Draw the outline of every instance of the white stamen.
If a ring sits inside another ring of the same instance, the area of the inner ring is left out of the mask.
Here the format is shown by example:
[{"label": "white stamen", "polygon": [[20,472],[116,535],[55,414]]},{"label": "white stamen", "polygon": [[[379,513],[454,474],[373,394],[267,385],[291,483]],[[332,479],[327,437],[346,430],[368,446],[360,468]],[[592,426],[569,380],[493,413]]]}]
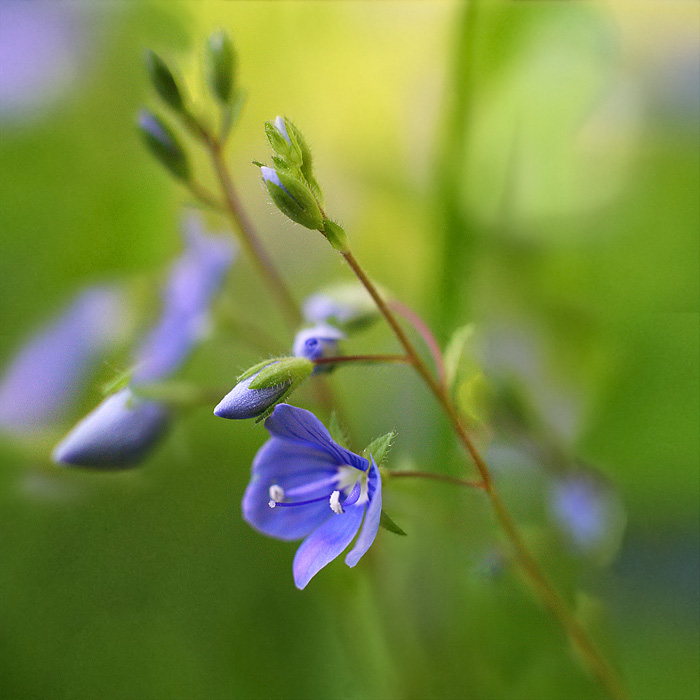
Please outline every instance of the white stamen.
[{"label": "white stamen", "polygon": [[334,513],[339,514],[345,513],[344,512],[343,508],[339,501],[340,495],[340,491],[336,490],[337,491],[333,491],[330,497],[330,506]]},{"label": "white stamen", "polygon": [[271,509],[274,509],[276,505],[276,502],[273,500],[269,500],[268,505]]},{"label": "white stamen", "polygon": [[[284,499],[285,495],[283,488],[276,484],[272,484],[269,489],[269,495],[272,502],[280,502]],[[270,507],[274,507],[272,504]]]}]

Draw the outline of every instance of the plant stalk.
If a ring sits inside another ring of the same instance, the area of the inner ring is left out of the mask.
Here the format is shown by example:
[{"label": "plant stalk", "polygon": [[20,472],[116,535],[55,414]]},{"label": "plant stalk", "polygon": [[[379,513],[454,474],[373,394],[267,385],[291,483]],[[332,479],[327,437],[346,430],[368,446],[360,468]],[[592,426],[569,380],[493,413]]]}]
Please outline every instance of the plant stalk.
[{"label": "plant stalk", "polygon": [[542,598],[566,632],[569,638],[585,659],[591,672],[614,700],[625,700],[629,697],[617,674],[593,643],[586,631],[569,610],[525,544],[507,508],[495,486],[490,470],[461,423],[446,387],[435,379],[400,326],[391,310],[352,253],[348,251],[341,254],[372,297],[386,321],[403,347],[415,370],[424,381],[443,409],[459,438],[469,453],[481,477],[483,488],[493,508],[496,518],[509,540],[519,563]]}]

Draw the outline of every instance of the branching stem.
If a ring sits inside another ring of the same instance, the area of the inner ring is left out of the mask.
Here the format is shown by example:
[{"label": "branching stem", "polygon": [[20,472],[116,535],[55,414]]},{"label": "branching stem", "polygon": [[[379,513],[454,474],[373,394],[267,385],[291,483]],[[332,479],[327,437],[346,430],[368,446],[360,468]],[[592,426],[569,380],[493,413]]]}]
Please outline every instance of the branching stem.
[{"label": "branching stem", "polygon": [[444,411],[460,440],[469,453],[480,475],[483,488],[492,506],[497,520],[507,536],[523,570],[566,632],[569,638],[585,659],[591,671],[614,700],[626,700],[628,695],[617,674],[598,650],[583,627],[568,608],[526,546],[507,508],[495,486],[490,470],[463,426],[445,385],[435,379],[400,326],[394,314],[352,253],[348,251],[342,254],[349,266],[372,297],[383,316],[407,354],[416,371],[424,381]]}]

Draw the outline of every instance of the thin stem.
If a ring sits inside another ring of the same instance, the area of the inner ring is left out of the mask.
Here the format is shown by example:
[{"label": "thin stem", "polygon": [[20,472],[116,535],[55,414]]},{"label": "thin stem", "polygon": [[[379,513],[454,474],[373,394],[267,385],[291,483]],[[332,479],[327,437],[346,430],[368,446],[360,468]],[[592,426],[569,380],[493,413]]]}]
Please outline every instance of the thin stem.
[{"label": "thin stem", "polygon": [[406,305],[397,300],[391,300],[387,303],[390,309],[401,316],[409,322],[421,336],[429,349],[434,360],[439,379],[442,385],[446,385],[446,372],[441,350],[434,336],[427,325],[416,312]]},{"label": "thin stem", "polygon": [[281,308],[288,326],[292,332],[300,325],[302,317],[299,308],[278,272],[273,262],[257,236],[253,226],[239,200],[225,162],[221,144],[211,136],[207,136],[206,141],[213,167],[216,173],[224,198],[225,207],[232,221],[239,232],[241,241],[250,257],[271,289]]},{"label": "thin stem", "polygon": [[593,643],[585,630],[570,611],[527,548],[505,504],[497,491],[488,467],[462,425],[446,388],[434,378],[399,325],[394,315],[376,288],[349,250],[342,254],[355,274],[365,287],[406,352],[417,372],[425,382],[445,412],[459,438],[470,454],[483,482],[483,488],[492,506],[497,520],[506,534],[522,568],[528,576],[543,600],[553,613],[566,632],[569,638],[582,654],[593,674],[610,695],[617,700],[626,700],[629,696],[613,668],[607,662]]},{"label": "thin stem", "polygon": [[412,363],[411,358],[405,355],[376,354],[374,355],[353,355],[332,357],[320,358],[314,361],[314,364],[321,365],[345,363],[360,362],[395,363]]},{"label": "thin stem", "polygon": [[480,481],[476,481],[455,477],[448,475],[438,474],[427,472],[409,470],[403,471],[397,471],[391,470],[387,472],[390,478],[420,478],[430,480],[439,481],[456,485],[461,486],[478,489],[485,489],[484,483]]}]

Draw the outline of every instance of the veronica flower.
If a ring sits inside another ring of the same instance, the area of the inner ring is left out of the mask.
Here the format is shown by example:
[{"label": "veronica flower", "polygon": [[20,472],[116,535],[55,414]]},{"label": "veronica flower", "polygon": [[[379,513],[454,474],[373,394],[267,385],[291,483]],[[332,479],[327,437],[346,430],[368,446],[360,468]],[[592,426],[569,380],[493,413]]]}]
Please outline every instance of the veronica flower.
[{"label": "veronica flower", "polygon": [[138,397],[138,387],[167,378],[181,366],[207,331],[209,306],[234,258],[234,249],[227,239],[205,235],[199,218],[192,216],[185,219],[184,230],[186,250],[172,266],[163,295],[164,301],[160,320],[145,338],[135,353],[135,367],[129,386],[108,397],[58,444],[53,453],[54,461],[68,464],[106,468],[128,466],[140,460],[155,444],[167,428],[172,414],[166,405]]},{"label": "veronica flower", "polygon": [[295,540],[305,538],[295,555],[293,566],[294,582],[302,590],[314,575],[344,551],[360,531],[357,541],[345,558],[347,566],[355,566],[374,541],[378,530],[381,513],[381,483],[379,471],[373,459],[369,461],[335,443],[322,423],[309,411],[283,404],[277,407],[264,424],[272,436],[258,452],[252,465],[252,477],[243,498],[242,507],[245,520],[263,534],[283,540]]},{"label": "veronica flower", "polygon": [[[324,358],[338,356],[338,342],[345,338],[345,334],[330,325],[324,324],[319,324],[313,327],[298,332],[295,338],[293,348],[293,354],[298,357],[305,357],[311,361],[315,361]],[[326,371],[331,369],[332,365],[318,365],[313,372]]]},{"label": "veronica flower", "polygon": [[41,330],[17,353],[0,382],[0,428],[10,432],[21,433],[48,426],[60,419],[63,412],[77,396],[95,363],[108,346],[115,341],[121,330],[124,310],[122,292],[110,285],[85,289],[52,323]]}]

